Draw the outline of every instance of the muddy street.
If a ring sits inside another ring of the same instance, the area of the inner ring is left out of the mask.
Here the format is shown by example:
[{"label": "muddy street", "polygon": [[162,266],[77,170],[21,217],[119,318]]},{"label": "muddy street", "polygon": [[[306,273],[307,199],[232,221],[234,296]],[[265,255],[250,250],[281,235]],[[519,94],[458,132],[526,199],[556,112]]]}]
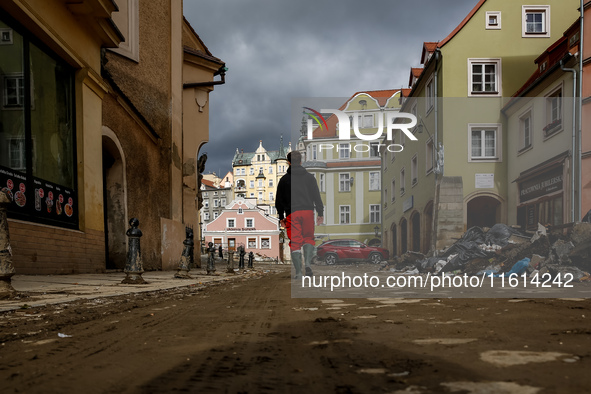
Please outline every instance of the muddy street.
[{"label": "muddy street", "polygon": [[126,393],[197,392],[257,393],[265,392],[414,393],[450,392],[473,393],[588,393],[591,335],[589,325],[591,301],[580,299],[303,299],[291,298],[289,273],[285,271],[256,278],[215,283],[203,288],[182,288],[156,292],[81,301],[1,313],[0,323],[0,375],[4,393]]}]

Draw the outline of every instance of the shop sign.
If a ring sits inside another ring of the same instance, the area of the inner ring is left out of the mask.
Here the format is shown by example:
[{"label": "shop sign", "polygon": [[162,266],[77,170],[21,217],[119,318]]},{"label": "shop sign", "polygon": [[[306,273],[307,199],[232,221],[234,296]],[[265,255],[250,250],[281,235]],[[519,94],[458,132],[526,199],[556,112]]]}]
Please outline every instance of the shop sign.
[{"label": "shop sign", "polygon": [[526,181],[519,183],[520,202],[528,201],[563,189],[563,170],[561,166],[546,172]]},{"label": "shop sign", "polygon": [[403,212],[405,212],[413,208],[413,197],[415,197],[411,195],[410,197],[403,201]]},{"label": "shop sign", "polygon": [[24,174],[18,172],[5,167],[0,167],[0,189],[8,193],[12,198],[12,202],[9,207],[9,211],[16,217],[35,222],[41,222],[51,224],[62,224],[68,227],[77,228],[78,218],[76,211],[76,206],[77,198],[74,190],[57,184],[33,177],[28,177]]}]

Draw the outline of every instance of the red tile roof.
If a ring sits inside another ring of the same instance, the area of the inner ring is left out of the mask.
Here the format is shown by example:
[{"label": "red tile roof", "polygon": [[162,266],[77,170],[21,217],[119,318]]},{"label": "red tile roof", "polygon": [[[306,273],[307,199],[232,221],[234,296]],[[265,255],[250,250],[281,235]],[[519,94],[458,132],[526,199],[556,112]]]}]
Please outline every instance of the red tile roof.
[{"label": "red tile roof", "polygon": [[215,187],[214,184],[215,183],[204,178],[201,181],[202,184],[206,186]]},{"label": "red tile roof", "polygon": [[[385,106],[388,100],[402,89],[391,89],[389,90],[385,90],[363,91],[357,92],[352,95],[338,110],[344,110],[348,102],[349,102],[355,97],[360,94],[366,94],[373,98],[377,100],[380,106]],[[333,114],[326,121],[328,128],[329,129],[317,127],[313,132],[313,136],[316,138],[325,138],[337,136],[336,135],[337,116]]]},{"label": "red tile roof", "polygon": [[412,86],[413,84],[413,79],[415,78],[419,78],[423,70],[423,68],[411,68],[411,72],[409,78],[409,84],[407,85]]},{"label": "red tile roof", "polygon": [[423,51],[421,55],[421,64],[425,64],[428,59],[427,60],[426,54],[435,52],[436,49],[438,44],[437,42],[424,42],[423,47]]}]

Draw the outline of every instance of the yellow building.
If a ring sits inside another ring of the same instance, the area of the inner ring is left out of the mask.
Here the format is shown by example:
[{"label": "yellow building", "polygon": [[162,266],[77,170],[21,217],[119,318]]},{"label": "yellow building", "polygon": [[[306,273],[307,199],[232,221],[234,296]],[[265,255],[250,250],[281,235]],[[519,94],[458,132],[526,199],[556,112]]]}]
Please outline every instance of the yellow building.
[{"label": "yellow building", "polygon": [[[346,133],[350,140],[341,140],[337,115],[327,116],[325,128],[314,122],[313,139],[305,138],[307,126],[303,125],[302,136],[298,144],[298,150],[302,151],[303,166],[316,177],[322,199],[325,205],[324,216],[324,224],[316,227],[315,236],[320,239],[354,239],[364,242],[374,241],[381,231],[382,217],[380,152],[378,139],[368,142],[356,137],[354,130],[355,124],[350,122],[350,129]],[[347,117],[357,116],[358,130],[363,135],[375,135],[389,114],[393,116],[399,112],[401,90],[358,91],[339,108]]]},{"label": "yellow building", "polygon": [[384,218],[383,242],[393,254],[401,254],[408,250],[420,251],[439,250],[451,244],[468,228],[474,226],[489,227],[497,223],[507,223],[508,202],[507,195],[507,132],[506,121],[501,111],[510,96],[528,79],[535,69],[534,59],[560,37],[578,15],[576,0],[525,0],[519,3],[512,0],[480,0],[461,23],[442,41],[424,44],[421,56],[422,72],[411,71],[411,91],[406,95],[401,111],[416,114],[420,122],[413,131],[417,141],[410,141],[399,132],[395,137],[398,143],[405,138],[403,152],[382,155]]},{"label": "yellow building", "polygon": [[283,143],[283,137],[281,137],[279,150],[275,151],[267,151],[263,146],[262,140],[259,142],[259,146],[255,152],[246,152],[237,150],[232,161],[234,186],[234,194],[236,197],[249,198],[256,198],[257,206],[262,208],[271,215],[275,215],[276,211],[275,207],[276,189],[280,178],[285,174],[288,168],[287,155],[291,150],[291,142],[286,149]]}]

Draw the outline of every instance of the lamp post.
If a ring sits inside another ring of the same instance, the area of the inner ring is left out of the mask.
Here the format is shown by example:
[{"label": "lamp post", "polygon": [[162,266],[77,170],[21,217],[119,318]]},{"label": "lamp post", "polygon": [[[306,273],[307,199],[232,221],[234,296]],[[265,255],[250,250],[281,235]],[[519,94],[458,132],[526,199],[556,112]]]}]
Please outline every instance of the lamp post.
[{"label": "lamp post", "polygon": [[374,228],[375,237],[377,238],[379,234],[380,228],[377,224]]}]

